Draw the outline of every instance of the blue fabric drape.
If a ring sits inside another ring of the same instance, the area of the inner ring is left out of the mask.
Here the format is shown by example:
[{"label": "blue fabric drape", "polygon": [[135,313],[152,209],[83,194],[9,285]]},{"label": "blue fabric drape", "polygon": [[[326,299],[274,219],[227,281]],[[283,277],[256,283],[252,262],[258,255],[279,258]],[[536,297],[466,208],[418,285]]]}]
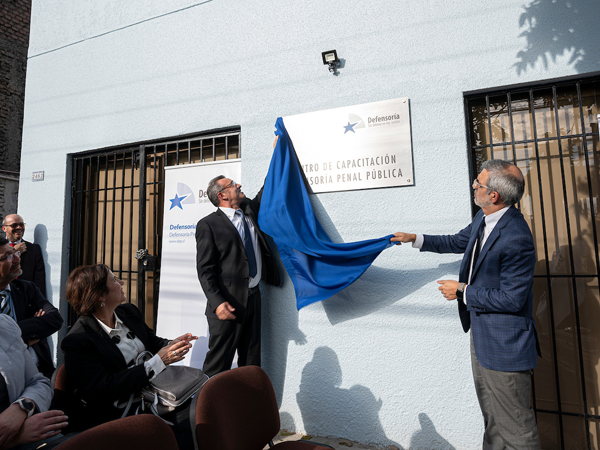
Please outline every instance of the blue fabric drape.
[{"label": "blue fabric drape", "polygon": [[327,299],[348,286],[361,276],[383,249],[391,246],[390,235],[382,238],[349,243],[333,243],[315,216],[291,140],[284,125],[282,118],[277,118],[275,134],[279,136],[273,155],[265,182],[260,208],[259,223],[261,230],[272,237],[280,253],[284,265],[294,285],[298,309],[315,302]]}]

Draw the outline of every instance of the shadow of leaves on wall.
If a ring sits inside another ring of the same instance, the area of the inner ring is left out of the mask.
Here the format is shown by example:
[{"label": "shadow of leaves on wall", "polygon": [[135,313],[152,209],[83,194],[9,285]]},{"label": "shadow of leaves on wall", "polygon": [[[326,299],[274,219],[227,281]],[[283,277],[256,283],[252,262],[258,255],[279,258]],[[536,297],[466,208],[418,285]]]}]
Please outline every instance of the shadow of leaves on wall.
[{"label": "shadow of leaves on wall", "polygon": [[533,68],[539,60],[547,70],[550,62],[556,62],[557,58],[563,56],[569,56],[568,64],[572,65],[580,73],[598,70],[600,62],[600,48],[597,44],[600,39],[597,23],[600,12],[600,3],[596,0],[534,0],[523,7],[524,11],[519,18],[519,25],[523,30],[519,37],[525,37],[527,41],[526,47],[517,53],[517,61],[514,65],[519,75],[523,74],[529,67]]}]

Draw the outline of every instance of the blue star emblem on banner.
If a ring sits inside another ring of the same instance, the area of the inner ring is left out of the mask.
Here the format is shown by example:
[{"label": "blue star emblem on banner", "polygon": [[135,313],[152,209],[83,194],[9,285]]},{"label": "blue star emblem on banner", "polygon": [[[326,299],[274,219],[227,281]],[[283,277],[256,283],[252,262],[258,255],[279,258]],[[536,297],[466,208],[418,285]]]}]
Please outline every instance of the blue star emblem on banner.
[{"label": "blue star emblem on banner", "polygon": [[169,199],[171,202],[171,206],[169,210],[173,209],[174,207],[178,207],[181,209],[183,209],[181,205],[181,201],[188,197],[188,195],[182,196],[184,197],[179,197],[177,193],[176,193],[174,198],[173,199]]}]

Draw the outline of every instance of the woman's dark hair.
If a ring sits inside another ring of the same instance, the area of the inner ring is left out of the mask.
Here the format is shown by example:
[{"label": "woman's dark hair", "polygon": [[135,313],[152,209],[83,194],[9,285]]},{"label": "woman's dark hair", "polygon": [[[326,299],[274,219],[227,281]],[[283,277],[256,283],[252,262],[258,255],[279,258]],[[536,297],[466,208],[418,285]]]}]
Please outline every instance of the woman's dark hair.
[{"label": "woman's dark hair", "polygon": [[103,264],[95,264],[97,265],[81,266],[73,270],[69,276],[66,287],[66,295],[68,303],[74,308],[77,314],[87,316],[92,315],[98,305],[98,300],[102,297],[108,294],[107,282],[110,268]]}]

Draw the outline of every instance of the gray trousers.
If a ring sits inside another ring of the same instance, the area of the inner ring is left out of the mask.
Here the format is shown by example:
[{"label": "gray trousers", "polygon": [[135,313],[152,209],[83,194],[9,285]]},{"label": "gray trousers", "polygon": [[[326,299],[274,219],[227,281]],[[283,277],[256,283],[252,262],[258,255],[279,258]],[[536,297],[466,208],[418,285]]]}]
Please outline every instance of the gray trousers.
[{"label": "gray trousers", "polygon": [[540,444],[535,415],[530,405],[531,376],[532,370],[513,372],[504,372],[487,369],[481,366],[478,361],[475,353],[472,334],[471,335],[471,357],[472,369],[476,392],[484,419],[485,429],[482,450],[540,450]]}]

